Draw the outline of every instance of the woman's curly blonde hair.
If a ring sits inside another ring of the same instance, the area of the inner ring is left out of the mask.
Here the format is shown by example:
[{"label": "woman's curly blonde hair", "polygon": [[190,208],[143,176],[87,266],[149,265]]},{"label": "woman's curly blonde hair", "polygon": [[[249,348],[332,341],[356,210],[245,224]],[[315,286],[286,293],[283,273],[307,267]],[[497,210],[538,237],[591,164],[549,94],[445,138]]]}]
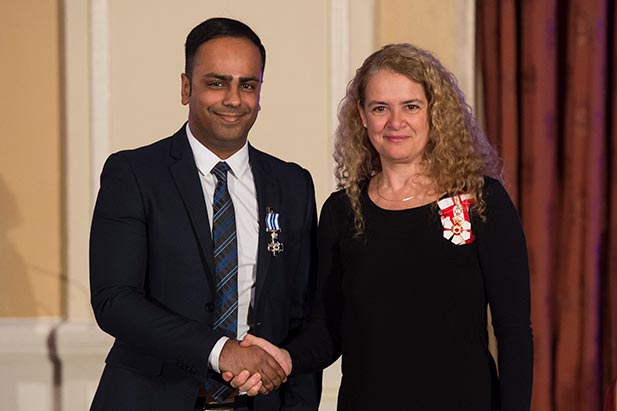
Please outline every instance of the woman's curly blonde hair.
[{"label": "woman's curly blonde hair", "polygon": [[447,70],[431,52],[407,43],[387,45],[370,55],[357,70],[354,78],[348,83],[346,94],[339,106],[338,116],[339,124],[336,130],[334,159],[336,163],[335,172],[338,188],[344,188],[349,199],[353,211],[356,236],[362,235],[365,226],[360,199],[362,189],[372,176],[381,171],[381,162],[377,152],[370,142],[365,128],[358,112],[358,103],[363,107],[366,86],[371,76],[382,69],[401,74],[422,86],[428,101],[429,125],[429,138],[422,157],[425,175],[433,180],[437,191],[453,195],[465,192],[473,195],[475,199],[473,210],[484,219],[485,203],[482,196],[483,176],[489,176],[502,181],[502,161],[483,133],[453,74]]}]

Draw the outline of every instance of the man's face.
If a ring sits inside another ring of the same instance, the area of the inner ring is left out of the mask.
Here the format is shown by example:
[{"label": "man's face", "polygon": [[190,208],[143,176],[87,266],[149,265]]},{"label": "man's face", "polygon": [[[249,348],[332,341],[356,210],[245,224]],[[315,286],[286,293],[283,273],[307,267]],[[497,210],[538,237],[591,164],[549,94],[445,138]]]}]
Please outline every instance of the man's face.
[{"label": "man's face", "polygon": [[195,53],[191,79],[186,74],[182,74],[182,104],[189,106],[189,128],[196,138],[209,149],[223,159],[229,157],[245,144],[250,129],[254,123],[260,110],[259,101],[262,78],[262,60],[258,47],[246,38],[221,37],[203,43]]}]

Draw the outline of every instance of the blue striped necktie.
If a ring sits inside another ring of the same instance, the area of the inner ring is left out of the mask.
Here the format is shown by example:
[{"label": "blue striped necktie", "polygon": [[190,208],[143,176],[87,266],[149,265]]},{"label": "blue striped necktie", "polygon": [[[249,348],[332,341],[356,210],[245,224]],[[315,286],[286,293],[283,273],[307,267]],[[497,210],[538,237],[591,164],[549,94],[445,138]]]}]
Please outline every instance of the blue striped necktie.
[{"label": "blue striped necktie", "polygon": [[[230,168],[226,162],[218,162],[211,172],[217,179],[213,201],[213,213],[212,236],[213,240],[216,284],[215,309],[215,317],[214,328],[232,339],[236,339],[237,333],[237,311],[238,306],[237,285],[238,258],[236,224],[233,204],[228,189],[227,178]],[[216,380],[209,379],[206,385],[209,393],[218,401],[224,400],[234,390],[229,385],[220,383]]]}]

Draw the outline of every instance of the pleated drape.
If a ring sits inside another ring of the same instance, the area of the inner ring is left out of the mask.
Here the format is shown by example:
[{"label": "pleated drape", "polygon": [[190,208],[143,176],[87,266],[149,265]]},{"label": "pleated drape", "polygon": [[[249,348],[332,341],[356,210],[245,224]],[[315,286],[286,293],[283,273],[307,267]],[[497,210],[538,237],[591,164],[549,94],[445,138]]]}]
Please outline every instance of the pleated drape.
[{"label": "pleated drape", "polygon": [[607,0],[530,1],[478,0],[477,37],[478,63],[481,74],[487,135],[499,148],[505,163],[506,187],[517,204],[526,232],[530,258],[532,297],[532,321],[535,349],[533,411],[600,411],[607,388],[617,376],[617,93],[615,72],[617,68],[616,27],[617,17],[614,2]]}]

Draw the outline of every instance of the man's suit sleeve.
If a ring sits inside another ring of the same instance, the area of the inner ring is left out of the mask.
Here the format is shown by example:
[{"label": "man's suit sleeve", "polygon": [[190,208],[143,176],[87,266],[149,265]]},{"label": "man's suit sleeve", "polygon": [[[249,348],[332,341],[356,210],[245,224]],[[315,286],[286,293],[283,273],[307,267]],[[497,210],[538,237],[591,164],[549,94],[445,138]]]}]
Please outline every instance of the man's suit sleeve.
[{"label": "man's suit sleeve", "polygon": [[145,289],[148,272],[148,220],[144,199],[127,154],[122,152],[110,156],[106,162],[101,177],[101,185],[93,216],[90,239],[90,278],[91,300],[97,322],[102,329],[126,345],[161,360],[175,364],[187,372],[203,379],[207,371],[207,359],[211,348],[219,337],[204,325],[174,313],[146,297]]}]

